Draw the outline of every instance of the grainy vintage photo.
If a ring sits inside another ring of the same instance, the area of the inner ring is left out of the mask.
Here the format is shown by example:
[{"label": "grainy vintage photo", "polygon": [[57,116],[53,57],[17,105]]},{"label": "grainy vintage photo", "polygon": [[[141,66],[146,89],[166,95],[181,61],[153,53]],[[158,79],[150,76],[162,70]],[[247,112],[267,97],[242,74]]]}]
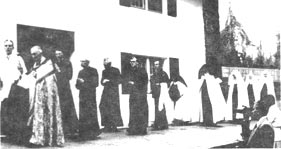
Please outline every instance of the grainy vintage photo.
[{"label": "grainy vintage photo", "polygon": [[280,54],[281,16],[279,12],[281,2],[277,0],[129,0],[85,0],[81,1],[75,0],[25,0],[1,1],[0,49],[0,130],[1,148],[11,148],[15,149],[32,148],[161,148],[281,148]]}]

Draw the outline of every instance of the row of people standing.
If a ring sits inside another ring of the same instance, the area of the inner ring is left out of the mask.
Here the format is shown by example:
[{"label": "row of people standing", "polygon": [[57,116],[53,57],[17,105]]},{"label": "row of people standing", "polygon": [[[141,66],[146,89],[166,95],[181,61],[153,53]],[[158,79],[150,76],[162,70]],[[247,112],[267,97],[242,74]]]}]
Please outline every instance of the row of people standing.
[{"label": "row of people standing", "polygon": [[[17,142],[27,142],[32,146],[62,146],[65,141],[65,137],[69,137],[78,133],[80,138],[96,138],[101,132],[99,125],[97,113],[96,92],[96,88],[99,84],[99,77],[96,69],[89,66],[90,60],[82,60],[81,65],[83,69],[79,72],[75,87],[79,90],[79,121],[76,114],[72,95],[69,82],[72,77],[72,65],[70,61],[64,58],[62,51],[56,50],[56,60],[49,59],[43,56],[43,51],[40,46],[33,46],[30,51],[34,64],[31,70],[27,71],[23,60],[18,54],[12,54],[14,47],[12,40],[7,40],[3,43],[6,50],[7,57],[6,61],[2,63],[1,68],[8,68],[7,73],[1,73],[1,100],[4,104],[1,107],[1,117],[2,121],[1,133],[13,138]],[[148,77],[146,71],[139,66],[136,59],[131,61],[132,70],[128,82],[131,86],[130,99],[130,119],[128,133],[129,135],[147,134],[148,116],[148,110],[146,90]],[[111,61],[105,58],[104,63],[105,69],[102,75],[101,83],[104,87],[100,107],[102,124],[107,131],[117,131],[117,126],[122,126],[123,122],[121,116],[119,101],[119,89],[118,87],[121,82],[121,77],[120,72],[117,68],[111,67]]]},{"label": "row of people standing", "polygon": [[[70,87],[69,81],[72,77],[72,64],[64,58],[62,51],[56,51],[56,60],[47,59],[42,53],[43,51],[40,46],[33,46],[30,51],[34,64],[30,70],[26,70],[25,64],[22,58],[14,52],[14,44],[12,40],[4,40],[4,47],[6,54],[1,60],[1,68],[6,71],[1,71],[0,77],[1,83],[0,89],[1,105],[1,136],[5,135],[11,140],[17,143],[27,143],[32,146],[43,146],[47,145],[52,146],[60,146],[64,144],[65,140],[65,136],[68,137],[76,135],[78,132],[80,138],[89,137],[87,132],[96,132],[91,137],[97,137],[100,133],[97,116],[93,117],[96,113],[96,108],[94,108],[95,100],[94,96],[90,96],[95,92],[91,92],[87,95],[92,99],[86,98],[89,102],[85,102],[85,96],[82,96],[80,105],[85,106],[85,107],[80,108],[80,119],[78,120],[75,110],[74,103]],[[77,81],[77,88],[83,91],[83,87],[87,87],[87,79],[85,83]],[[97,125],[92,125],[88,123],[93,122]],[[81,71],[81,76],[83,79],[83,72]],[[88,89],[92,89],[91,85]]]},{"label": "row of people standing", "polygon": [[199,79],[194,81],[196,83],[189,83],[189,86],[187,87],[182,83],[178,83],[181,91],[183,92],[183,96],[178,100],[176,106],[175,105],[174,117],[178,120],[186,122],[199,122],[210,126],[214,125],[218,122],[223,121],[230,121],[239,119],[243,119],[243,115],[240,111],[246,107],[251,108],[255,107],[261,99],[268,95],[272,95],[276,99],[273,80],[269,74],[265,73],[260,77],[255,76],[251,73],[246,76],[246,79],[243,79],[239,71],[233,71],[229,76],[227,84],[227,88],[223,83],[221,79],[216,77],[212,73],[212,66],[206,64],[201,67],[199,71]]},{"label": "row of people standing", "polygon": [[[26,105],[27,102],[29,106],[24,106],[22,114],[26,113],[22,121],[27,121],[31,134],[29,142],[36,145],[63,145],[65,136],[72,135],[78,132],[81,138],[94,138],[101,133],[98,122],[96,96],[96,88],[99,84],[99,77],[96,69],[89,66],[89,60],[82,60],[80,65],[84,68],[79,72],[76,87],[79,91],[79,121],[77,117],[70,88],[69,81],[72,77],[72,66],[70,61],[63,58],[63,53],[60,51],[56,51],[57,61],[52,61],[43,57],[41,47],[35,46],[31,48],[31,55],[35,62],[32,68],[29,72],[35,81],[29,88],[29,100],[24,100],[27,93],[23,94],[16,92],[12,93],[22,97],[17,97],[23,104],[18,105]],[[209,68],[204,66],[199,80],[194,86],[190,85],[188,88],[185,82],[179,76],[173,81],[180,89],[181,93],[180,98],[175,106],[175,118],[190,122],[203,122],[209,126],[221,120],[229,120],[233,119],[233,103],[230,99],[225,100],[219,84],[221,80],[212,76],[209,72]],[[133,135],[142,135],[147,134],[148,118],[147,88],[148,82],[148,76],[146,70],[138,64],[136,57],[130,59],[131,69],[128,81],[130,88],[130,96],[129,101],[130,113],[128,134]],[[119,91],[118,87],[121,82],[121,78],[120,71],[116,68],[112,67],[109,59],[105,59],[104,62],[105,69],[102,74],[101,83],[104,87],[101,101],[99,106],[101,114],[101,122],[105,129],[109,131],[118,131],[117,127],[123,125],[120,112]],[[159,61],[154,62],[155,71],[151,77],[151,82],[152,96],[155,101],[155,119],[153,127],[156,130],[168,129],[168,124],[166,106],[168,94],[168,90],[172,85],[167,74],[163,71],[159,65]],[[19,56],[15,56],[18,60],[10,64],[17,64],[9,68],[16,70],[14,74],[19,74],[10,80],[10,84],[16,84],[24,79],[26,71],[23,60]],[[4,85],[0,94],[6,93],[6,98],[10,89],[5,86],[9,81],[4,77],[10,75],[0,75]],[[6,52],[13,50],[13,42],[8,39],[5,43]],[[53,68],[44,75],[40,74],[45,69]],[[10,114],[16,114],[21,113],[11,110]],[[10,115],[9,118],[17,116]],[[3,126],[9,125],[5,123]],[[229,104],[232,107],[228,108]],[[27,138],[22,136],[20,138]]]}]

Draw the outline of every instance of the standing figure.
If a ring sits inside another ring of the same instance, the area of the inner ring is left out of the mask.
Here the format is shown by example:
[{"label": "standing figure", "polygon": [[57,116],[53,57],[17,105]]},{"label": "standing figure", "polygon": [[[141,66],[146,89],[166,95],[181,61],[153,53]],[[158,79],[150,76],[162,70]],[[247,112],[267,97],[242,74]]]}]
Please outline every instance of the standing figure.
[{"label": "standing figure", "polygon": [[267,117],[269,121],[272,125],[274,130],[274,148],[281,148],[281,102],[280,98],[277,98],[275,104],[270,107],[268,113],[267,112]]},{"label": "standing figure", "polygon": [[33,65],[32,70],[30,74],[33,78],[35,82],[29,84],[34,84],[34,88],[30,88],[30,114],[28,122],[28,125],[31,126],[32,132],[31,137],[29,141],[32,145],[38,146],[43,146],[47,145],[52,146],[59,146],[63,145],[65,141],[64,136],[62,124],[61,112],[60,103],[57,85],[56,83],[57,81],[55,74],[56,69],[55,69],[54,64],[50,59],[46,59],[42,54],[42,50],[40,46],[35,46],[31,48],[31,55],[34,60],[35,64]]},{"label": "standing figure", "polygon": [[98,85],[98,73],[96,69],[89,66],[90,61],[85,59],[81,61],[81,66],[84,68],[79,72],[76,84],[76,89],[80,90],[79,95],[79,100],[80,98],[79,105],[79,134],[81,138],[86,139],[93,139],[100,135],[101,131],[100,131],[98,119],[97,114],[96,93],[96,88]]},{"label": "standing figure", "polygon": [[225,120],[226,104],[220,85],[221,81],[222,83],[221,79],[217,78],[210,74],[211,70],[210,69],[211,67],[205,64],[201,68],[199,72],[199,78],[202,85],[201,86],[200,92],[202,101],[203,123],[206,125],[213,125],[220,121]]},{"label": "standing figure", "polygon": [[[184,80],[180,75],[176,75],[178,76],[174,76],[171,83],[176,84],[178,88],[180,93],[180,97],[175,106],[174,114],[174,118],[173,125],[184,125],[188,123],[191,123],[200,122],[200,118],[202,118],[203,117],[199,114],[202,114],[202,103],[201,98],[197,95],[199,94],[194,94],[195,92],[199,90],[198,87],[198,85],[194,83],[193,85],[189,86],[188,87]],[[196,82],[197,84],[197,80],[195,80]]]},{"label": "standing figure", "polygon": [[256,87],[256,83],[255,85],[256,80],[255,79],[252,71],[251,70],[247,76],[246,74],[245,84],[247,85],[247,89],[249,101],[250,108],[253,108],[255,101],[255,96],[254,91]]},{"label": "standing figure", "polygon": [[[227,103],[228,109],[228,113],[227,120],[232,120],[240,119],[244,117],[243,116],[241,113],[237,113],[237,110],[241,110],[245,108],[243,107],[250,107],[249,99],[248,94],[247,85],[242,77],[240,72],[237,70],[233,70],[230,75],[228,81],[229,87]],[[231,118],[231,112],[232,114],[232,119]],[[230,110],[231,108],[232,110],[232,111]]]},{"label": "standing figure", "polygon": [[103,70],[102,75],[101,83],[104,87],[99,107],[100,108],[101,118],[101,125],[104,126],[104,130],[108,132],[117,132],[117,126],[123,126],[123,123],[120,110],[119,93],[119,85],[121,82],[121,77],[119,69],[116,68],[111,66],[111,62],[108,58],[104,58],[104,65],[105,69]]},{"label": "standing figure", "polygon": [[75,109],[74,103],[69,81],[72,79],[73,71],[71,62],[65,58],[63,52],[59,50],[57,50],[55,54],[56,54],[56,63],[59,69],[56,74],[57,80],[57,84],[59,93],[60,101],[62,116],[63,126],[64,132],[66,136],[72,136],[77,132],[78,128],[78,120],[77,115]]},{"label": "standing figure", "polygon": [[140,67],[138,64],[136,57],[132,57],[130,61],[131,66],[131,70],[129,76],[130,94],[129,101],[130,113],[129,122],[128,135],[143,135],[147,134],[148,118],[148,110],[147,95],[147,91],[148,77],[147,73],[145,69]]},{"label": "standing figure", "polygon": [[27,72],[24,61],[21,56],[17,55],[14,51],[14,44],[12,40],[5,40],[4,43],[5,57],[1,57],[0,67],[1,71],[0,79],[1,77],[2,86],[0,91],[1,111],[1,133],[13,139],[16,143],[20,143],[25,136],[27,128],[26,125],[28,117],[28,90],[25,89],[17,85],[23,74]]},{"label": "standing figure", "polygon": [[[154,98],[155,108],[155,118],[153,128],[155,130],[159,130],[168,129],[168,123],[166,113],[165,105],[162,104],[164,104],[166,99],[164,99],[169,97],[170,96],[164,97],[160,95],[163,94],[168,94],[169,79],[167,73],[161,69],[159,61],[155,61],[154,64],[155,71],[151,77],[151,83],[152,97]],[[161,100],[160,98],[161,96]]]},{"label": "standing figure", "polygon": [[264,71],[260,77],[259,82],[259,87],[258,91],[257,98],[256,100],[260,100],[261,99],[265,96],[271,94],[269,95],[273,95],[276,100],[276,96],[274,87],[274,83],[273,78],[271,74],[265,71]]}]

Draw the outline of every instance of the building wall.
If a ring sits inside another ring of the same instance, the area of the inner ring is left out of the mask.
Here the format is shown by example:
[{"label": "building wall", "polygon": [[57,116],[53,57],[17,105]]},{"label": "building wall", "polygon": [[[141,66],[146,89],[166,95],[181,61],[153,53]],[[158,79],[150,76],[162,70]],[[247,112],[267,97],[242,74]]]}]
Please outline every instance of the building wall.
[{"label": "building wall", "polygon": [[[0,27],[0,42],[7,38],[14,40],[16,46],[17,32],[16,28],[17,24],[71,31],[74,32],[75,50],[71,58],[74,70],[74,75],[71,82],[74,99],[78,112],[78,105],[79,101],[78,92],[74,85],[80,68],[80,59],[85,57],[91,60],[90,65],[98,69],[100,79],[103,68],[103,58],[108,57],[112,58],[112,65],[117,68],[121,69],[121,52],[125,52],[142,55],[164,57],[171,57],[179,59],[180,74],[186,81],[188,85],[192,84],[197,77],[199,68],[205,63],[204,28],[202,13],[202,4],[193,0],[177,0],[177,17],[171,17],[167,15],[130,7],[119,6],[119,0],[102,0],[98,1],[86,0],[81,1],[75,0],[48,0],[43,1],[33,0],[11,0],[7,1],[1,1],[0,17],[2,21]],[[120,94],[121,107],[124,124],[128,125],[128,115],[129,111],[128,102],[129,96]],[[150,122],[154,119],[153,101],[149,94],[148,99],[150,110]],[[98,104],[100,99],[103,88],[101,85],[97,89],[97,98]],[[1,48],[4,44],[1,42]]]},{"label": "building wall", "polygon": [[222,77],[228,78],[232,71],[236,70],[240,72],[243,78],[245,78],[250,72],[256,77],[264,77],[261,75],[265,74],[269,74],[272,78],[274,82],[280,82],[280,70],[278,69],[271,69],[255,68],[238,67],[222,67]]}]

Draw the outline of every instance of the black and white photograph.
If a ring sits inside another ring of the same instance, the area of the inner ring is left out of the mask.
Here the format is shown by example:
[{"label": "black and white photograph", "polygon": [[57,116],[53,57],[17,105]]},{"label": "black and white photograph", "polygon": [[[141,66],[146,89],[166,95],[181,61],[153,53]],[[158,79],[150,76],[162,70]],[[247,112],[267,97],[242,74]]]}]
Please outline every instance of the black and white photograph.
[{"label": "black and white photograph", "polygon": [[181,149],[198,148],[281,148],[280,51],[281,15],[280,11],[281,1],[277,0],[79,0],[12,0],[6,1],[0,1],[0,19],[0,79],[0,148],[5,149],[11,148],[15,149],[36,148],[53,149],[57,148],[74,149],[94,148],[103,149],[138,148],[177,148]]}]

